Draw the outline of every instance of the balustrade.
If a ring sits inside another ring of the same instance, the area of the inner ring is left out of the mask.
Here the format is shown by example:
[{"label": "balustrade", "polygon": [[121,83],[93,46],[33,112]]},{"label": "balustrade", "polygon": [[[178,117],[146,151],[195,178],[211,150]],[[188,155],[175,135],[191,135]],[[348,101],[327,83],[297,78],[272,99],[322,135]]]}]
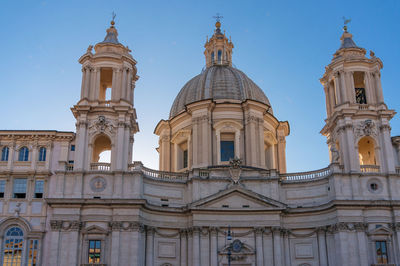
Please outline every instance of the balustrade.
[{"label": "balustrade", "polygon": [[378,165],[361,165],[360,167],[360,171],[364,173],[376,173],[380,172],[380,166]]},{"label": "balustrade", "polygon": [[109,163],[101,163],[97,162],[99,163],[91,163],[90,168],[91,170],[104,171],[110,171],[111,169],[111,164]]}]

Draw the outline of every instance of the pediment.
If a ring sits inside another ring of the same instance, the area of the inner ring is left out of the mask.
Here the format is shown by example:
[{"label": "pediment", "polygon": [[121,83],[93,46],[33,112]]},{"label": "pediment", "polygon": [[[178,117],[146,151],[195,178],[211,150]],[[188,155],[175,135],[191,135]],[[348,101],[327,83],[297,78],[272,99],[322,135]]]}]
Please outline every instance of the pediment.
[{"label": "pediment", "polygon": [[242,211],[251,210],[282,210],[286,208],[286,205],[278,201],[269,198],[251,191],[239,186],[232,186],[232,187],[209,196],[192,203],[190,207],[191,209],[212,210],[244,210]]},{"label": "pediment", "polygon": [[389,228],[382,226],[380,227],[379,227],[368,232],[369,235],[387,235],[385,236],[389,235],[392,235],[393,233]]},{"label": "pediment", "polygon": [[105,229],[101,227],[94,225],[91,226],[83,230],[83,233],[90,234],[108,234],[108,231]]}]

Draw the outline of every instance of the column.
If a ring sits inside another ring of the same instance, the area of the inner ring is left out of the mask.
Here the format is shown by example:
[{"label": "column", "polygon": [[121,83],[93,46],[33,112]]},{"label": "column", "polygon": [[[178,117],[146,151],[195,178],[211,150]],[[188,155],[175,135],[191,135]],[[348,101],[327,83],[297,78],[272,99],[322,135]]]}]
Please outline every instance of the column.
[{"label": "column", "polygon": [[114,266],[114,265],[117,266],[119,265],[120,251],[120,231],[121,223],[119,222],[110,222],[111,234],[111,253],[110,264]]},{"label": "column", "polygon": [[74,165],[74,170],[80,171],[84,169],[85,167],[85,159],[87,147],[86,146],[86,129],[87,123],[79,120],[78,119],[77,126],[76,148],[75,154]]},{"label": "column", "polygon": [[86,73],[86,67],[82,67],[81,71],[82,73],[81,91],[81,97],[79,98],[83,99],[85,96],[85,89]]},{"label": "column", "polygon": [[366,236],[366,230],[368,229],[368,225],[366,224],[360,223],[356,223],[355,226],[357,233],[358,247],[359,255],[359,259],[360,265],[368,265],[368,255],[367,246],[368,240]]},{"label": "column", "polygon": [[351,72],[347,72],[347,76],[349,81],[349,94],[350,100],[349,98],[350,103],[355,103],[355,92],[354,77],[354,73],[352,70]]},{"label": "column", "polygon": [[264,265],[263,254],[263,241],[262,237],[264,229],[259,227],[254,229],[256,246],[256,258],[257,266],[262,266]]},{"label": "column", "polygon": [[90,76],[90,82],[89,80],[87,81],[89,90],[90,98],[90,100],[98,100],[99,96],[100,73],[100,69],[97,67],[93,68],[89,68]]},{"label": "column", "polygon": [[328,86],[324,86],[324,89],[326,101],[326,107],[327,117],[329,117],[331,113],[331,108],[329,94],[329,90]]},{"label": "column", "polygon": [[206,228],[202,228],[202,230],[200,230],[200,252],[201,256],[200,260],[201,262],[201,266],[209,266],[210,264],[210,239],[209,230]]},{"label": "column", "polygon": [[150,227],[147,228],[146,241],[146,253],[145,251],[146,259],[146,266],[154,266],[154,228]]},{"label": "column", "polygon": [[91,67],[87,66],[86,68],[85,66],[85,76],[84,93],[84,97],[89,98],[90,98],[91,88],[91,83],[92,75],[91,73],[93,69]]},{"label": "column", "polygon": [[9,153],[7,165],[7,169],[8,171],[12,171],[14,161],[16,150],[16,144],[14,140],[9,146]]},{"label": "column", "polygon": [[199,118],[195,117],[193,119],[192,117],[193,131],[192,130],[193,138],[193,167],[199,167],[199,160],[198,156],[199,150],[198,152],[199,146],[198,132],[199,130],[198,123],[198,119]]},{"label": "column", "polygon": [[342,102],[340,103],[344,103],[348,101],[346,89],[345,78],[345,72],[343,71],[339,71],[340,75],[339,76],[340,80],[340,84],[341,96]]},{"label": "column", "polygon": [[127,67],[123,67],[122,72],[122,85],[120,89],[121,93],[120,98],[127,99],[127,73],[128,69]]},{"label": "column", "polygon": [[327,250],[326,245],[326,229],[324,228],[318,228],[317,231],[318,246],[318,250],[319,260],[320,266],[327,266],[328,264]]},{"label": "column", "polygon": [[117,97],[118,84],[117,83],[118,79],[117,76],[119,72],[119,69],[117,68],[113,68],[112,83],[111,89],[112,87],[111,96],[111,101],[116,101]]},{"label": "column", "polygon": [[332,83],[330,81],[328,87],[329,98],[331,109],[332,113],[333,112],[336,105],[335,100],[336,102],[335,97],[335,89],[334,85],[332,86],[331,87]]},{"label": "column", "polygon": [[366,88],[367,100],[367,104],[377,103],[376,102],[376,100],[374,96],[374,89],[371,82],[371,76],[370,72],[365,72],[364,75],[364,80]]},{"label": "column", "polygon": [[281,242],[280,228],[278,227],[274,227],[276,228],[272,228],[273,235],[274,259],[274,264],[275,266],[279,266],[283,265],[282,253]]},{"label": "column", "polygon": [[38,151],[38,144],[37,142],[33,145],[32,146],[32,150],[29,152],[33,152],[32,153],[30,157],[31,161],[31,168],[32,170],[36,170],[37,163]]},{"label": "column", "polygon": [[212,266],[218,266],[218,245],[217,241],[218,233],[218,228],[213,227],[211,228],[210,229],[210,236],[211,240],[210,247],[211,265]]},{"label": "column", "polygon": [[202,155],[201,166],[207,166],[210,158],[211,158],[210,147],[211,147],[209,139],[209,135],[210,133],[208,124],[209,120],[209,119],[208,115],[205,115],[201,117],[202,138],[202,142],[201,149]]},{"label": "column", "polygon": [[290,266],[291,265],[290,254],[289,236],[289,230],[283,229],[285,230],[282,230],[283,237],[284,243],[284,252],[285,264],[286,266]]},{"label": "column", "polygon": [[258,132],[259,138],[258,149],[258,153],[260,156],[258,159],[258,166],[262,168],[265,168],[266,166],[266,162],[264,145],[264,127],[263,125],[264,121],[262,118],[258,118]]},{"label": "column", "polygon": [[340,82],[338,77],[338,73],[335,73],[334,78],[334,88],[336,99],[336,105],[338,105],[342,104],[341,89],[341,87],[339,83]]},{"label": "column", "polygon": [[111,156],[111,161],[112,165],[110,166],[114,166],[116,170],[123,170],[123,166],[124,162],[123,158],[124,156],[123,152],[124,148],[124,138],[125,124],[123,121],[119,121],[118,124],[117,134],[117,138],[116,143],[117,141],[116,149],[118,149],[114,152],[112,152],[112,155],[116,154],[116,160],[112,157]]},{"label": "column", "polygon": [[187,235],[187,230],[185,229],[181,229],[180,232],[180,264],[181,266],[185,266],[188,265],[188,261],[187,254],[188,250]]},{"label": "column", "polygon": [[[393,147],[391,141],[390,131],[391,129],[388,121],[382,121],[382,126],[381,124],[380,129],[382,135],[383,145],[383,150],[384,158],[380,158],[380,164],[385,161],[386,163],[386,168],[388,169],[383,169],[390,173],[394,173],[395,171],[395,165],[393,153]],[[383,124],[385,122],[387,124]]]},{"label": "column", "polygon": [[193,266],[200,266],[200,240],[199,236],[200,232],[200,228],[194,227],[196,228],[193,228],[193,249],[192,255],[193,259]]},{"label": "column", "polygon": [[375,80],[376,91],[377,99],[377,103],[384,103],[383,90],[381,84],[380,74],[379,71],[377,71],[373,73],[373,76]]},{"label": "column", "polygon": [[[357,153],[355,149],[354,136],[353,127],[351,124],[347,124],[344,129],[345,131],[347,143],[347,147],[349,152],[350,171],[354,172],[358,172],[359,170],[359,158]],[[344,148],[341,144],[340,147],[340,148]]]}]

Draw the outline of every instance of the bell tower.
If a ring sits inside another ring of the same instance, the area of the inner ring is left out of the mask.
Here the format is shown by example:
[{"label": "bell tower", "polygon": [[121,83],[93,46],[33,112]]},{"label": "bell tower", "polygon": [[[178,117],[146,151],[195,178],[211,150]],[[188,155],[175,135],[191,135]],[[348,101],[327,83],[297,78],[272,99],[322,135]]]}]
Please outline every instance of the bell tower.
[{"label": "bell tower", "polygon": [[[78,171],[89,170],[116,170],[125,171],[132,159],[132,149],[135,133],[139,131],[134,103],[134,93],[135,83],[138,79],[136,66],[136,62],[132,56],[128,47],[121,44],[118,40],[118,33],[113,19],[104,40],[94,46],[94,54],[92,45],[89,46],[86,52],[78,61],[82,66],[82,83],[80,100],[71,109],[76,119],[76,145],[74,170]],[[109,151],[106,155],[107,163],[99,161],[101,156],[104,151]]]},{"label": "bell tower", "polygon": [[344,25],[344,31],[341,37],[341,46],[334,54],[331,62],[325,69],[325,73],[320,80],[324,88],[326,99],[326,109],[327,115],[326,124],[321,132],[326,137],[330,152],[331,161],[340,164],[344,167],[345,172],[378,172],[393,173],[395,168],[390,135],[390,120],[395,114],[395,110],[389,110],[384,101],[382,88],[380,71],[383,66],[382,62],[371,50],[369,58],[366,54],[366,50],[356,45],[347,29]]}]

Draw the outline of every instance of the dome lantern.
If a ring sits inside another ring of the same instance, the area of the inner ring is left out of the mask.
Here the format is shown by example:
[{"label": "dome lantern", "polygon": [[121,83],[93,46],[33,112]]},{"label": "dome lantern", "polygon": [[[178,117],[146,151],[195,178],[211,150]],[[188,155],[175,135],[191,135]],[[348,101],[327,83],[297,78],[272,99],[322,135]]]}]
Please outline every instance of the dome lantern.
[{"label": "dome lantern", "polygon": [[210,67],[214,65],[225,65],[232,66],[232,50],[234,46],[232,42],[224,35],[226,34],[221,32],[221,23],[218,19],[215,25],[216,28],[212,37],[207,41],[205,45],[205,49],[204,53],[206,58],[206,67]]}]

